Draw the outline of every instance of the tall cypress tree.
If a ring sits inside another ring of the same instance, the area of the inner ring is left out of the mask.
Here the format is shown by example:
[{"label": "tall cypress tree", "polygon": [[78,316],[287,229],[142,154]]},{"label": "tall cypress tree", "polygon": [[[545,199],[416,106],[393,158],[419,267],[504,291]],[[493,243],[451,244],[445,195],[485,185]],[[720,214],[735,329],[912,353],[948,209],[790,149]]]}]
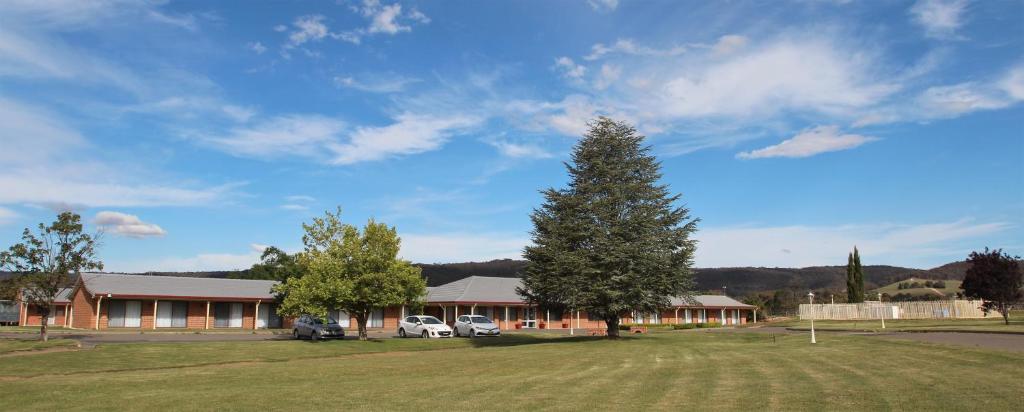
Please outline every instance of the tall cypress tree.
[{"label": "tall cypress tree", "polygon": [[856,276],[854,270],[854,258],[852,252],[848,254],[848,262],[846,267],[847,283],[847,302],[852,303],[858,302],[857,295]]},{"label": "tall cypress tree", "polygon": [[609,337],[618,336],[619,316],[632,311],[654,311],[668,306],[670,297],[687,295],[693,284],[690,268],[697,243],[689,237],[696,229],[697,219],[690,217],[688,208],[676,206],[681,196],[670,194],[667,186],[660,183],[660,164],[643,144],[644,137],[629,125],[601,117],[592,123],[585,137],[574,147],[571,162],[566,164],[570,180],[567,188],[543,190],[545,202],[531,214],[533,244],[525,248],[524,255],[529,262],[522,276],[523,286],[518,292],[525,298],[544,307],[561,307],[573,310],[586,310],[590,315],[605,320]]},{"label": "tall cypress tree", "polygon": [[860,258],[858,249],[855,246],[853,254],[853,259],[855,279],[857,292],[857,298],[856,302],[864,302],[865,298],[864,280]]}]

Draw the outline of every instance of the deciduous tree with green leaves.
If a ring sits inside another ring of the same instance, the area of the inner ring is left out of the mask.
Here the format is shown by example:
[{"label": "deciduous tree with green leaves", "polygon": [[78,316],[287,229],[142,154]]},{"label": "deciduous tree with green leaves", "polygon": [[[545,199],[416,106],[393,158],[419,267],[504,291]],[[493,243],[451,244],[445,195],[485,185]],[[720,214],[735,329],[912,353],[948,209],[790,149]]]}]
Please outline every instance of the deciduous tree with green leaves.
[{"label": "deciduous tree with green leaves", "polygon": [[524,255],[529,262],[522,275],[523,287],[517,292],[526,299],[543,307],[562,307],[583,310],[606,321],[608,337],[617,337],[620,316],[633,311],[651,312],[667,307],[672,296],[687,297],[693,285],[690,269],[697,242],[689,238],[696,229],[697,219],[690,217],[688,209],[677,205],[681,195],[672,195],[666,185],[660,184],[660,165],[643,144],[644,139],[632,126],[601,116],[591,124],[588,132],[573,150],[572,162],[566,165],[570,178],[568,188],[543,190],[545,201],[531,216],[533,244],[525,248]]},{"label": "deciduous tree with green leaves", "polygon": [[994,310],[1002,315],[1005,323],[1010,324],[1008,319],[1011,306],[1024,298],[1022,290],[1024,286],[1020,264],[1020,257],[1012,257],[1005,253],[1001,249],[993,250],[986,248],[984,252],[972,252],[967,260],[970,264],[961,286],[966,297],[984,300],[983,308],[986,313]]},{"label": "deciduous tree with green leaves", "polygon": [[425,296],[426,284],[420,273],[420,269],[409,262],[398,258],[400,240],[394,228],[371,220],[360,230],[354,226],[342,223],[340,207],[334,213],[327,211],[323,217],[314,218],[312,223],[303,225],[305,232],[303,239],[305,249],[298,259],[306,269],[304,276],[290,278],[275,288],[275,292],[284,295],[278,313],[294,316],[306,313],[323,317],[331,310],[344,310],[357,319],[359,340],[367,340],[366,324],[372,310],[398,305],[416,305]]},{"label": "deciduous tree with green leaves", "polygon": [[47,321],[45,321],[60,291],[71,283],[71,276],[79,276],[82,271],[95,270],[102,270],[104,264],[95,258],[98,235],[84,234],[80,216],[72,212],[63,212],[58,215],[57,220],[49,225],[39,224],[37,234],[25,228],[22,235],[22,243],[13,245],[6,251],[0,253],[0,268],[16,273],[15,283],[21,290],[21,297],[24,302],[39,308],[42,319],[40,330],[40,340],[48,341]]}]

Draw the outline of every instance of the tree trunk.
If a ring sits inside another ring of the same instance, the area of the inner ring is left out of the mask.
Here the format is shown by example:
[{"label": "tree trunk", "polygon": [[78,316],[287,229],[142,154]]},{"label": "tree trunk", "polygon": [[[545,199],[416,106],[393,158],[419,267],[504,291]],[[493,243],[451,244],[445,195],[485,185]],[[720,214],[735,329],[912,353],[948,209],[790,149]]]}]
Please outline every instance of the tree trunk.
[{"label": "tree trunk", "polygon": [[605,319],[606,324],[607,328],[607,336],[613,339],[619,337],[619,319],[616,315],[615,317]]},{"label": "tree trunk", "polygon": [[1002,306],[1001,304],[1000,312],[1003,316],[1005,325],[1009,325],[1008,314],[1009,316],[1009,309],[1010,311],[1009,305],[1003,304]]},{"label": "tree trunk", "polygon": [[364,341],[368,340],[367,329],[366,325],[368,317],[366,313],[360,313],[356,315],[358,327],[358,338],[360,341]]},{"label": "tree trunk", "polygon": [[42,316],[41,317],[40,336],[40,340],[44,342],[48,342],[48,325],[49,311],[45,310],[41,312]]}]

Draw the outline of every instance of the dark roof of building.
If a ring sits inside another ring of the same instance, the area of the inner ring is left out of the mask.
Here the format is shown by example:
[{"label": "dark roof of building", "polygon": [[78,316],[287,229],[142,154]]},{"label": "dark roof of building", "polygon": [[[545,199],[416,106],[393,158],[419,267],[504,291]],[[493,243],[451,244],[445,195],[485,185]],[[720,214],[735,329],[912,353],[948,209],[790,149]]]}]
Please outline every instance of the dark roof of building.
[{"label": "dark roof of building", "polygon": [[[437,287],[428,287],[426,302],[431,303],[493,303],[497,304],[524,303],[521,296],[516,293],[516,289],[522,286],[521,279],[517,278],[472,276]],[[687,299],[673,297],[670,304],[674,307],[704,307],[727,308],[753,308],[753,306],[745,304],[723,295],[695,295]]]},{"label": "dark roof of building", "polygon": [[162,276],[133,275],[98,273],[82,273],[81,279],[87,291],[93,295],[118,297],[191,298],[214,299],[268,300],[275,299],[271,289],[278,282],[266,280],[253,280],[206,278]]}]

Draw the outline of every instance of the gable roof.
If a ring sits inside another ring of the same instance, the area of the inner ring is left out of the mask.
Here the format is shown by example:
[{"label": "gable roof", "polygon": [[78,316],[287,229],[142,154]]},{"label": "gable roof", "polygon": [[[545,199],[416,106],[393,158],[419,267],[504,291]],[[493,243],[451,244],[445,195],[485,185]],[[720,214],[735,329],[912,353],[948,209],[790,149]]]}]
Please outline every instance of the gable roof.
[{"label": "gable roof", "polygon": [[[522,286],[522,280],[518,278],[472,276],[437,287],[428,287],[426,302],[431,303],[485,303],[508,304],[524,304],[523,298],[516,293],[516,288]],[[753,306],[745,304],[723,295],[693,295],[691,301],[676,297],[671,298],[671,306],[676,307],[754,308]]]},{"label": "gable roof", "polygon": [[[72,293],[74,288],[69,287],[59,289],[54,299],[54,304],[69,304],[71,300]],[[20,295],[23,296],[27,295],[30,291],[27,289],[23,289],[20,291]]]},{"label": "gable roof", "polygon": [[275,296],[270,289],[278,282],[266,280],[257,280],[205,278],[97,273],[82,273],[80,282],[91,295],[100,295],[114,298],[143,297],[156,298],[250,300],[273,300]]},{"label": "gable roof", "polygon": [[522,285],[521,280],[517,278],[472,276],[437,287],[428,287],[426,302],[479,302],[502,303],[523,303],[521,296],[516,293],[516,288]]}]

